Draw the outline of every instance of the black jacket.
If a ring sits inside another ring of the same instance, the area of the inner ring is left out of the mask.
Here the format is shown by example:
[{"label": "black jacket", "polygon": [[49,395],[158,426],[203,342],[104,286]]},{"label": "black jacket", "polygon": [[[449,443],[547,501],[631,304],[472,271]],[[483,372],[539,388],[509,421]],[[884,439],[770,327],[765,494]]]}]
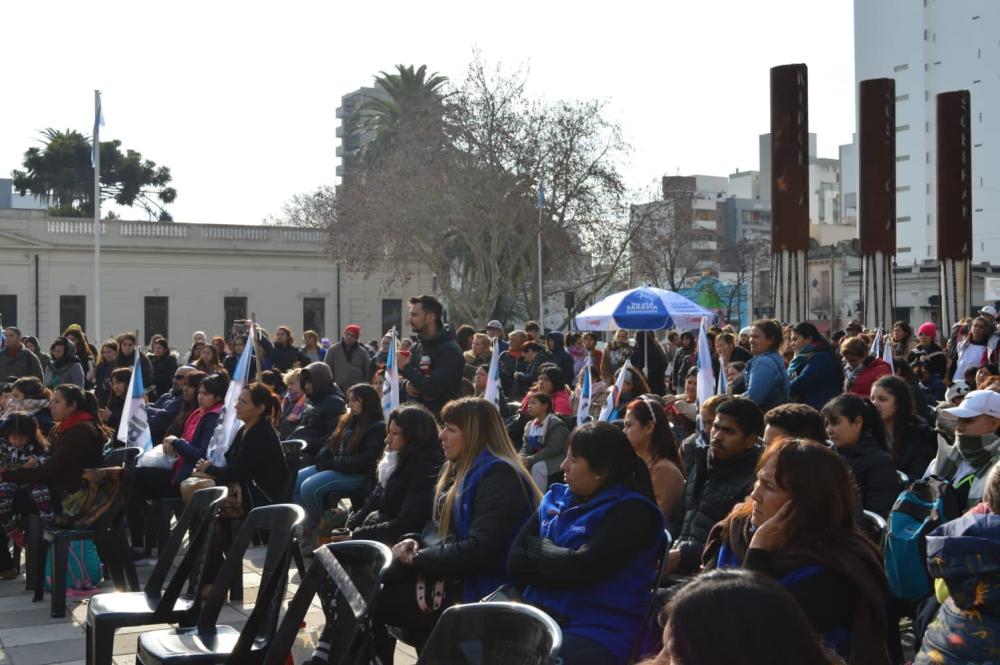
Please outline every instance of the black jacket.
[{"label": "black jacket", "polygon": [[[660,344],[654,340],[644,342],[641,335],[636,342],[630,361],[633,366],[642,369],[646,376],[651,392],[657,395],[663,395],[667,394],[666,379],[667,361]],[[648,363],[646,359],[646,349],[647,345],[649,354]]]},{"label": "black jacket", "polygon": [[[519,363],[525,369],[516,371],[514,375],[514,387],[511,393],[511,397],[515,399],[522,399],[529,391],[531,387],[538,379],[540,367],[545,364],[550,364],[554,362],[550,354],[544,350],[537,353],[533,362],[529,363],[522,358]],[[519,393],[520,397],[515,396]]]},{"label": "black jacket", "polygon": [[558,331],[554,331],[547,334],[546,339],[552,342],[551,356],[553,361],[560,369],[566,384],[572,389],[575,383],[575,375],[573,369],[574,364],[572,356],[565,349],[563,333]]},{"label": "black jacket", "polygon": [[896,467],[912,479],[921,478],[931,462],[937,454],[937,435],[925,420],[919,416],[914,416],[907,425],[902,434],[901,441],[894,443],[899,455]]},{"label": "black jacket", "polygon": [[156,397],[168,394],[173,389],[173,378],[178,366],[177,360],[172,354],[168,353],[162,357],[158,357],[154,355],[149,356],[152,367],[153,375],[153,382]]},{"label": "black jacket", "polygon": [[501,352],[498,361],[502,389],[511,399],[518,400],[524,397],[525,393],[518,385],[513,378],[517,372],[525,372],[529,366],[522,356],[515,358],[509,350]]},{"label": "black jacket", "polygon": [[[899,481],[896,471],[896,466],[890,453],[880,445],[878,441],[865,431],[857,443],[850,447],[838,447],[837,450],[850,468],[860,494],[862,509],[872,511],[883,517],[887,517],[899,491]],[[923,475],[922,469],[918,477]]]},{"label": "black jacket", "polygon": [[439,414],[445,403],[459,397],[461,388],[465,363],[463,353],[456,340],[450,326],[445,326],[430,338],[421,338],[412,348],[411,353],[412,361],[401,370],[403,376],[420,394],[419,398],[407,397],[421,403],[435,414]]},{"label": "black jacket", "polygon": [[304,453],[313,459],[328,440],[335,430],[340,417],[346,410],[344,395],[333,381],[329,366],[321,362],[308,364],[304,371],[308,372],[309,381],[312,385],[312,390],[299,421],[299,425],[292,433],[292,438],[304,440],[308,443]]},{"label": "black jacket", "polygon": [[271,358],[272,364],[272,368],[284,372],[291,370],[296,363],[300,363],[300,366],[304,367],[310,364],[310,359],[297,347],[293,345],[284,346],[274,345]]},{"label": "black jacket", "polygon": [[315,457],[316,470],[332,470],[344,474],[364,476],[367,480],[375,476],[375,470],[384,448],[386,432],[384,422],[379,420],[366,428],[356,449],[352,452],[348,452],[348,445],[354,434],[355,426],[353,422],[344,429],[336,446],[329,444],[320,448]]},{"label": "black jacket", "polygon": [[700,565],[702,552],[712,527],[729,513],[735,505],[743,500],[750,492],[756,476],[756,465],[763,451],[762,446],[756,445],[750,449],[727,460],[709,460],[707,448],[695,448],[695,465],[689,470],[685,491],[685,514],[679,537],[672,548],[680,551],[680,562],[677,574],[686,574],[696,572]]},{"label": "black jacket", "polygon": [[434,490],[440,469],[444,460],[441,447],[437,441],[408,443],[402,450],[396,468],[384,486],[379,485],[369,497],[361,509],[352,513],[346,527],[352,529],[352,539],[376,540],[391,546],[400,540],[405,534],[420,531],[432,516]]},{"label": "black jacket", "polygon": [[[209,466],[205,472],[221,484],[228,483],[239,483],[243,486],[245,499],[244,504],[248,510],[252,507],[285,501],[289,498],[284,496],[285,487],[288,481],[288,469],[282,448],[276,432],[269,422],[262,419],[248,431],[244,426],[236,434],[232,444],[225,454],[227,464],[223,467]],[[246,492],[251,492],[252,506],[246,499]]]}]

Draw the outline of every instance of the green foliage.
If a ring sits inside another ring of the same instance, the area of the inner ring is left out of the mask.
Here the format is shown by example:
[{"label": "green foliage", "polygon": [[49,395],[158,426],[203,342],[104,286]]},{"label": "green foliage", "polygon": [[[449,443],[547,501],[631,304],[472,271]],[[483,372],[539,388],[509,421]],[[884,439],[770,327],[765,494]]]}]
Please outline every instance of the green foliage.
[{"label": "green foliage", "polygon": [[[88,217],[93,215],[94,170],[91,164],[91,139],[74,130],[57,130],[49,128],[42,131],[43,147],[31,147],[24,153],[23,170],[12,171],[14,189],[21,195],[29,193],[51,203],[51,212],[59,216]],[[168,185],[172,178],[169,168],[160,166],[133,150],[121,151],[121,141],[115,140],[100,143],[101,171],[101,201],[112,200],[120,205],[129,207],[137,205],[143,208],[150,217],[165,221],[172,220],[164,206],[176,200],[176,190]]]}]

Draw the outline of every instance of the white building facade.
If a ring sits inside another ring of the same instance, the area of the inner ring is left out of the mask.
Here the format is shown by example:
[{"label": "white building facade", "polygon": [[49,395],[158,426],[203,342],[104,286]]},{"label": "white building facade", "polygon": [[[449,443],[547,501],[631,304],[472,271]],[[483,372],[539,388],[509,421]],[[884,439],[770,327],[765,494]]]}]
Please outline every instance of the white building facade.
[{"label": "white building facade", "polygon": [[[1000,226],[996,217],[1000,207],[1000,116],[996,111],[1000,106],[1000,3],[995,0],[855,0],[855,83],[871,78],[891,78],[895,79],[896,111],[897,263],[913,265],[936,257],[936,94],[956,90],[969,90],[971,98],[973,237],[973,262],[1000,262]],[[857,149],[847,152],[856,172]]]},{"label": "white building facade", "polygon": [[[336,340],[347,323],[359,323],[364,341],[376,339],[393,324],[409,335],[406,322],[407,300],[418,293],[433,293],[433,280],[424,267],[414,266],[408,283],[393,283],[378,272],[368,276],[352,274],[331,259],[331,246],[324,231],[281,227],[193,224],[110,220],[102,223],[102,281],[100,333],[104,338],[136,329],[144,345],[155,332],[166,336],[174,348],[187,348],[196,329],[212,335],[227,334],[233,320],[256,314],[260,325],[273,332],[278,325],[288,324],[299,338],[306,328]],[[44,211],[0,210],[0,312],[4,325],[17,325],[24,333],[36,335],[45,347],[71,323],[80,323],[88,332],[94,330],[94,274],[93,221],[48,217]]]}]

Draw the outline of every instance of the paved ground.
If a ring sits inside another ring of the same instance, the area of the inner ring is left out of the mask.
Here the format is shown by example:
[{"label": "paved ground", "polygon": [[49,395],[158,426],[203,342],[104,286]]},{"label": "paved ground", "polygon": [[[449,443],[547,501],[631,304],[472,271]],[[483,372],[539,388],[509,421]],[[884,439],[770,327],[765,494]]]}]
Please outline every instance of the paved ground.
[{"label": "paved ground", "polygon": [[[24,589],[24,575],[15,580],[0,582],[0,665],[35,665],[85,663],[85,639],[83,624],[87,612],[86,600],[67,599],[67,616],[62,619],[51,619],[48,593],[42,603],[32,603],[32,593]],[[259,547],[250,550],[244,561],[245,604],[228,604],[221,613],[220,622],[241,628],[252,609],[260,581],[260,568],[264,555],[264,549]],[[311,655],[312,647],[325,620],[316,600],[306,618],[306,627],[300,634],[294,653],[295,661],[300,663]],[[132,665],[139,632],[167,626],[150,626],[125,629],[117,633],[115,643],[115,665]],[[397,650],[396,664],[411,665],[417,660],[412,650],[402,647]],[[289,599],[297,587],[298,574],[294,572],[290,577],[288,595]],[[142,566],[139,570],[140,582],[144,582],[152,568]],[[113,591],[110,581],[105,587]]]}]

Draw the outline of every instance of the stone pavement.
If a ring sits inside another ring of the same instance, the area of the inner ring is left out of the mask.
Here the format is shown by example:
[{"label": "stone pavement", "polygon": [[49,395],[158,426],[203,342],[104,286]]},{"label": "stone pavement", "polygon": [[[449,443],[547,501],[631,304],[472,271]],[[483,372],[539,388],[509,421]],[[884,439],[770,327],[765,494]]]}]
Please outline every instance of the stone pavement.
[{"label": "stone pavement", "polygon": [[[46,592],[44,602],[32,603],[32,592],[25,590],[23,574],[15,580],[0,581],[0,665],[16,665],[83,664],[85,660],[85,638],[83,626],[87,610],[87,599],[67,598],[67,616],[62,619],[50,618],[49,596]],[[220,623],[242,628],[253,607],[260,581],[260,571],[265,551],[262,547],[250,549],[244,561],[244,597],[248,602],[237,604],[229,603],[221,612]],[[310,656],[324,622],[324,616],[316,599],[306,618],[306,628],[301,631],[293,654],[296,663],[301,663]],[[116,635],[114,650],[114,665],[133,665],[138,636],[142,632],[168,626],[147,626],[120,630]],[[414,652],[406,646],[397,648],[396,664],[411,665],[417,661]],[[288,600],[297,589],[298,575],[294,570],[290,575],[287,596]],[[152,566],[138,568],[140,583],[144,583],[152,569]],[[107,590],[113,590],[111,583],[105,582]]]}]

